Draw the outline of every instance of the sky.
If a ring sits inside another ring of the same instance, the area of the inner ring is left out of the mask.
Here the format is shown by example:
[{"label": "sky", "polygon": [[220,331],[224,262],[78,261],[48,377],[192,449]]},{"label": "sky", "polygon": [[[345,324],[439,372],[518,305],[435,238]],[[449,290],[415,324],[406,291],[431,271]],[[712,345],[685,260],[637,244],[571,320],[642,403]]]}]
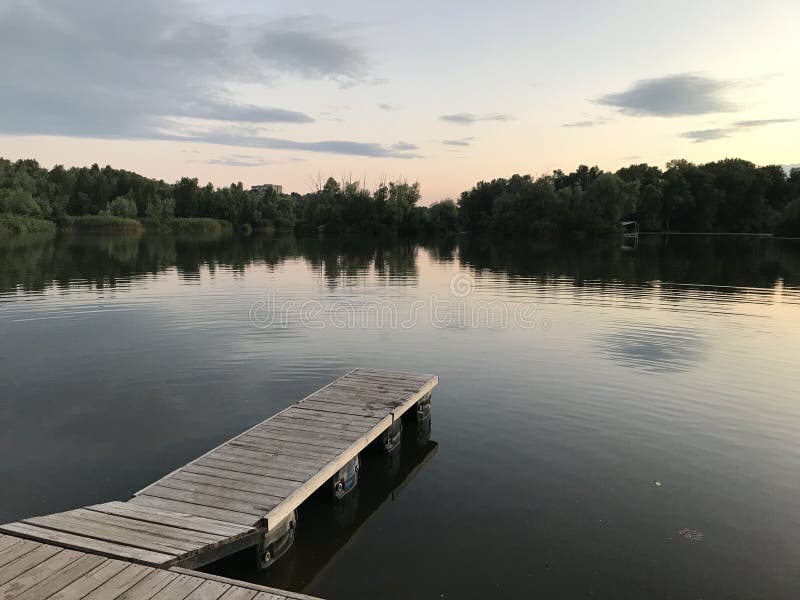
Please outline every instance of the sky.
[{"label": "sky", "polygon": [[108,164],[172,182],[185,175],[220,186],[234,182],[283,184],[285,191],[307,192],[327,176],[360,180],[370,188],[383,179],[420,181],[424,204],[457,195],[477,182],[518,173],[539,175],[588,163],[609,170],[640,161],[662,166],[674,157],[703,162],[737,156],[761,164],[800,164],[800,34],[800,3],[793,1],[682,1],[447,2],[407,0],[400,3],[339,1],[311,2],[140,0],[0,0],[0,157],[38,159],[43,166]]}]

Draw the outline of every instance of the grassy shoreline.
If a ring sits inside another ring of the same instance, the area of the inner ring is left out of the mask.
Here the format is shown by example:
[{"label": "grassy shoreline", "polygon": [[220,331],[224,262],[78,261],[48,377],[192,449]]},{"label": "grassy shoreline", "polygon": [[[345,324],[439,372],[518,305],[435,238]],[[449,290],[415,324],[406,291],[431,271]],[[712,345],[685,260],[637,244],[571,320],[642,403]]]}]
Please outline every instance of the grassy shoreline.
[{"label": "grassy shoreline", "polygon": [[142,231],[142,224],[135,219],[105,215],[84,215],[66,217],[60,225],[59,229],[66,230],[71,230],[81,232],[119,232],[132,233]]},{"label": "grassy shoreline", "polygon": [[233,225],[228,221],[210,218],[178,218],[172,219],[164,223],[158,223],[146,218],[140,220],[143,227],[149,231],[163,231],[181,234],[202,234],[225,235],[233,233]]},{"label": "grassy shoreline", "polygon": [[0,235],[12,235],[32,233],[52,233],[56,231],[56,225],[51,221],[26,216],[7,214],[0,214]]},{"label": "grassy shoreline", "polygon": [[177,218],[164,223],[157,223],[147,219],[135,219],[105,215],[68,216],[58,222],[33,217],[9,214],[0,214],[0,235],[7,236],[32,233],[53,233],[57,231],[95,233],[140,233],[146,231],[160,231],[178,234],[232,235],[234,231],[233,224],[223,220],[207,218]]}]

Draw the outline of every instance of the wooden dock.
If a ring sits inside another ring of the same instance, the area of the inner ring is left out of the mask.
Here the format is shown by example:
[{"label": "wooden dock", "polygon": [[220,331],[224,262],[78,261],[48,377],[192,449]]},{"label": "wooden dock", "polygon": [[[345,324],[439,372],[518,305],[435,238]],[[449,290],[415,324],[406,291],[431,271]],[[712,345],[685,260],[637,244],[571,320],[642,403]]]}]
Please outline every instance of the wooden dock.
[{"label": "wooden dock", "polygon": [[[200,598],[234,600],[241,598],[305,598],[296,594],[252,587],[241,593],[229,582],[208,579],[208,575],[175,574],[174,569],[197,568],[263,541],[269,533],[286,522],[303,501],[326,483],[370,444],[390,428],[406,411],[428,398],[439,379],[432,375],[356,369],[136,493],[128,502],[110,502],[0,525],[0,550],[0,586],[36,580],[40,592],[56,587],[63,581],[64,570],[81,578],[100,569],[116,578],[127,572],[148,573],[147,569],[159,568],[145,577],[163,578],[169,568],[170,581],[150,595],[119,595],[126,598]],[[69,592],[69,582],[49,596],[0,589],[0,598],[84,598]],[[44,580],[38,575],[25,579],[27,573],[36,569],[48,574]],[[84,597],[117,597],[112,595],[97,596],[90,590]],[[181,585],[179,593],[162,594]],[[40,555],[46,558],[28,568]],[[30,548],[9,561],[2,561]],[[195,588],[179,595],[196,582]],[[41,586],[51,579],[57,582]]]},{"label": "wooden dock", "polygon": [[142,600],[315,600],[309,596],[182,569],[167,570],[140,565],[30,540],[0,534],[0,597],[4,600],[105,600],[109,599]]}]

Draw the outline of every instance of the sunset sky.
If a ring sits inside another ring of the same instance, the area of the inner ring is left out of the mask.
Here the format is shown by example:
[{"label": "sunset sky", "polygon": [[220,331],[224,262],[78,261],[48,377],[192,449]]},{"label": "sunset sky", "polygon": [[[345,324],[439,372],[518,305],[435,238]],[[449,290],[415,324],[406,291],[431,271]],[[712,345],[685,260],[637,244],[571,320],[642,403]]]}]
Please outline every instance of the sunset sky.
[{"label": "sunset sky", "polygon": [[307,2],[282,3],[247,0],[221,2],[0,0],[0,155],[11,159],[34,157],[45,166],[107,164],[171,181],[186,175],[223,186],[232,182],[282,184],[286,191],[306,192],[318,175],[353,176],[371,187],[381,178],[419,180],[426,203],[458,194],[478,181],[522,172],[537,175],[586,163],[610,170],[636,161],[660,165],[677,156],[699,162],[737,155],[760,164],[800,164],[800,3],[796,1],[550,2]]}]

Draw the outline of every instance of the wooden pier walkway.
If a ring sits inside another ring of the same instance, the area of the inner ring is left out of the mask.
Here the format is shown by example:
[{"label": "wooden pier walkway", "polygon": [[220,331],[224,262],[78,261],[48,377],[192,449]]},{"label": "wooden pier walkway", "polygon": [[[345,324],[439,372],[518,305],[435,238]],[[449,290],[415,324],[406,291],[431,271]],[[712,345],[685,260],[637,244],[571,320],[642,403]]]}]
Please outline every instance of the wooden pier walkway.
[{"label": "wooden pier walkway", "polygon": [[[85,574],[108,563],[128,565],[114,576],[132,569],[138,574],[145,567],[159,567],[158,577],[164,576],[164,569],[196,568],[243,549],[258,545],[270,531],[285,523],[295,510],[370,444],[390,428],[406,411],[428,398],[439,379],[432,375],[356,369],[136,493],[128,502],[110,502],[0,525],[0,550],[0,582],[1,587],[26,576],[25,565],[55,549],[62,558],[47,567],[42,562],[32,566],[60,578],[63,570],[82,569],[72,564],[93,565]],[[239,600],[238,591],[228,588],[218,594],[189,595],[201,589],[221,589],[201,581],[184,595],[158,595],[153,597],[199,598]],[[303,598],[286,592],[251,588],[257,598]],[[171,578],[162,592],[184,585]],[[51,596],[65,600],[85,597],[58,593]],[[17,597],[17,593],[6,593],[0,586],[0,600]],[[9,562],[2,562],[25,548],[32,549]],[[50,598],[33,592],[19,598]],[[49,590],[57,583],[47,587],[36,586],[40,591]],[[115,567],[107,566],[101,572],[112,572]],[[181,572],[182,581],[191,576]],[[145,596],[123,596],[137,599]]]},{"label": "wooden pier walkway", "polygon": [[0,534],[0,597],[4,600],[106,600],[114,599],[145,600],[315,600],[309,596],[182,569],[167,570],[140,565],[30,540]]}]

